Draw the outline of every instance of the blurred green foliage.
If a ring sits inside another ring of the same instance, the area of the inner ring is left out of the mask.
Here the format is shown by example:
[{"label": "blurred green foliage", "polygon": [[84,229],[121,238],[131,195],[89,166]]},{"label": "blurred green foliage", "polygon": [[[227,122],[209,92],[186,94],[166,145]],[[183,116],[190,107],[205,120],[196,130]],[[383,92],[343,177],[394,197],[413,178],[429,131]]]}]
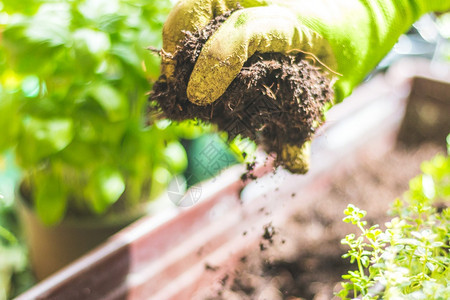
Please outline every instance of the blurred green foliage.
[{"label": "blurred green foliage", "polygon": [[440,34],[444,39],[440,42],[438,50],[438,53],[442,56],[444,60],[450,61],[450,11],[439,16],[436,21],[437,28]]},{"label": "blurred green foliage", "polygon": [[20,172],[15,166],[11,150],[0,155],[0,300],[8,299],[24,291],[33,285],[35,281],[29,266],[27,258],[27,249],[24,242],[21,238],[20,232],[20,228],[14,208],[14,191],[13,186],[20,176]]},{"label": "blurred green foliage", "polygon": [[2,133],[0,140],[0,151],[13,147],[18,164],[25,172],[25,186],[31,190],[36,211],[45,224],[56,224],[69,211],[79,214],[102,214],[111,210],[112,206],[123,208],[120,199],[129,207],[155,197],[162,192],[172,176],[184,170],[187,163],[186,153],[178,139],[187,137],[192,139],[203,131],[191,121],[176,125],[166,121],[146,120],[147,93],[151,88],[150,82],[156,80],[159,74],[159,58],[145,49],[149,46],[161,47],[161,33],[163,22],[171,6],[171,1],[123,0],[4,0],[0,2],[0,126]]}]

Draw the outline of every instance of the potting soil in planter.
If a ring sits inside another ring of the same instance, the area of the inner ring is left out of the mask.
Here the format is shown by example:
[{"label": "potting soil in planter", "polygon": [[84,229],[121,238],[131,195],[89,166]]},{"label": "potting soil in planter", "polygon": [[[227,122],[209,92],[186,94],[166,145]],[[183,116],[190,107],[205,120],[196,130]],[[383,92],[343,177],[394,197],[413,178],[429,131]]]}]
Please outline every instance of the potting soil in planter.
[{"label": "potting soil in planter", "polygon": [[340,290],[341,275],[354,268],[349,262],[341,257],[348,249],[339,242],[346,234],[357,231],[354,226],[346,224],[342,221],[344,208],[351,203],[368,212],[366,219],[369,225],[380,224],[384,229],[384,223],[390,219],[387,213],[390,204],[408,188],[409,180],[420,173],[420,163],[431,158],[437,153],[446,151],[434,145],[424,145],[417,149],[396,149],[377,159],[369,157],[358,166],[350,171],[335,178],[328,192],[313,201],[308,201],[304,208],[294,213],[292,218],[281,224],[268,223],[261,229],[261,238],[259,246],[246,255],[242,256],[240,266],[222,278],[220,289],[201,293],[198,299],[220,300],[241,299],[268,299],[272,300],[291,299],[311,299],[318,300],[333,299],[334,292]]},{"label": "potting soil in planter", "polygon": [[174,81],[167,81],[164,75],[155,83],[150,98],[157,102],[156,108],[161,109],[165,117],[178,121],[189,119],[195,119],[218,125],[219,129],[227,132],[230,140],[239,135],[244,138],[249,138],[253,140],[269,153],[275,153],[277,158],[276,163],[284,166],[293,172],[303,172],[307,170],[297,170],[289,163],[290,159],[286,153],[283,161],[281,157],[283,145],[291,145],[300,146],[310,139],[315,131],[323,121],[324,106],[332,101],[334,96],[329,78],[318,68],[305,59],[303,54],[295,55],[284,55],[277,53],[256,53],[247,61],[241,71],[222,96],[212,104],[204,106],[195,105],[188,100],[186,91],[189,79],[202,47],[208,39],[231,13],[229,12],[214,19],[203,29],[194,33],[187,32],[185,37],[173,58],[176,62],[175,75]]}]

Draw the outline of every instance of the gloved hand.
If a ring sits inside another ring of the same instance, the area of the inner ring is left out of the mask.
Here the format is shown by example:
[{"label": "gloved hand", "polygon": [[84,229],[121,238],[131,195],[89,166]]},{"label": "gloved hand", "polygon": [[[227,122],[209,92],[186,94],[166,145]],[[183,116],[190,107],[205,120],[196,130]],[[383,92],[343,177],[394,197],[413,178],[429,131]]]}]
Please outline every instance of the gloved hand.
[{"label": "gloved hand", "polygon": [[[187,91],[189,101],[199,105],[206,105],[213,102],[220,97],[240,71],[246,60],[256,52],[278,52],[286,54],[302,52],[311,55],[332,72],[327,72],[337,80],[334,85],[336,102],[342,101],[352,90],[378,63],[387,54],[399,37],[403,33],[423,14],[433,11],[444,11],[450,9],[450,0],[239,0],[181,0],[172,10],[164,26],[163,33],[163,51],[172,55],[176,50],[177,43],[184,37],[183,31],[196,31],[204,27],[209,21],[240,4],[244,9],[234,12],[207,42],[204,46],[191,75]],[[304,165],[308,146],[294,145],[286,145],[285,160],[291,160],[293,164]],[[174,71],[174,62],[168,55],[163,57],[162,73],[170,81]]]}]

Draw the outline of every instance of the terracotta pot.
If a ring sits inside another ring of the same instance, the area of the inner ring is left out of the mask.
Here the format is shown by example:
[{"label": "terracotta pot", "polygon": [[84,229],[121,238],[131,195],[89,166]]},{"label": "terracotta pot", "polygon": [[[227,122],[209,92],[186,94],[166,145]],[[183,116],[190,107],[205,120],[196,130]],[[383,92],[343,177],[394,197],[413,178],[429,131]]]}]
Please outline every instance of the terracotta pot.
[{"label": "terracotta pot", "polygon": [[33,271],[37,279],[41,280],[47,277],[73,261],[105,241],[112,235],[133,222],[145,214],[145,210],[124,214],[119,216],[74,218],[67,218],[57,225],[53,226],[47,226],[42,223],[34,211],[30,206],[29,201],[23,197],[22,193],[17,192],[17,207],[28,246]]}]

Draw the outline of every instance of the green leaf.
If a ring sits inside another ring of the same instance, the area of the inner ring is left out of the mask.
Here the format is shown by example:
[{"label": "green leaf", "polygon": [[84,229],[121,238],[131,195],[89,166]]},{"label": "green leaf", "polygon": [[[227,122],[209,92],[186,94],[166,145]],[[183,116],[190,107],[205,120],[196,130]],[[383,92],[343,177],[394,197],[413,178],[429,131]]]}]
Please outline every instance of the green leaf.
[{"label": "green leaf", "polygon": [[165,168],[161,166],[158,166],[153,169],[151,187],[151,198],[155,198],[162,192],[165,190],[172,177],[170,172]]},{"label": "green leaf", "polygon": [[32,25],[22,23],[7,26],[2,33],[2,42],[1,46],[5,51],[7,59],[7,66],[17,72],[41,74],[54,69],[55,67],[56,54],[61,52],[63,46],[52,46],[48,43],[31,40],[27,37],[25,32],[27,27]]},{"label": "green leaf", "polygon": [[124,43],[122,44],[114,45],[111,49],[111,54],[115,55],[117,57],[126,64],[130,66],[133,69],[137,70],[141,70],[141,60],[136,52],[131,45],[127,45]]},{"label": "green leaf", "polygon": [[4,8],[2,10],[10,14],[16,13],[31,14],[36,12],[39,6],[39,2],[35,0],[23,0],[19,1],[1,1],[0,6]]},{"label": "green leaf", "polygon": [[428,269],[432,272],[436,269],[435,265],[430,262],[427,262],[426,265]]},{"label": "green leaf", "polygon": [[47,226],[54,225],[61,221],[63,219],[67,206],[68,200],[67,191],[63,181],[56,175],[52,173],[45,175],[41,174],[36,178],[35,192],[35,207],[38,215],[42,222]]},{"label": "green leaf", "polygon": [[78,8],[85,18],[88,18],[93,20],[97,20],[106,14],[117,14],[120,9],[120,0],[86,0],[81,2],[78,7]]},{"label": "green leaf", "polygon": [[39,95],[40,89],[40,82],[38,77],[33,75],[32,75],[25,77],[22,82],[21,87],[23,93],[25,97],[29,98],[33,98]]},{"label": "green leaf", "polygon": [[168,144],[164,151],[164,156],[166,160],[169,167],[169,170],[173,173],[180,173],[186,169],[187,165],[187,156],[186,152],[184,148],[178,141],[175,141]]},{"label": "green leaf", "polygon": [[68,42],[70,36],[68,28],[71,19],[70,12],[70,6],[68,3],[60,2],[58,3],[43,3],[36,14],[32,18],[28,20],[29,24],[26,28],[25,33],[26,36],[29,40],[41,43],[46,43],[52,47],[61,46]]},{"label": "green leaf", "polygon": [[88,188],[90,199],[91,208],[95,213],[100,214],[104,212],[108,208],[118,200],[125,190],[125,182],[123,177],[121,173],[116,169],[112,167],[103,167],[96,171],[93,175]]},{"label": "green leaf", "polygon": [[26,29],[26,33],[27,38],[31,41],[47,44],[50,47],[56,47],[61,46],[67,43],[68,41],[67,37],[69,36],[68,30],[55,24],[49,23],[40,23],[36,22],[36,23]]},{"label": "green leaf", "polygon": [[98,20],[98,28],[102,31],[111,33],[116,32],[118,31],[122,22],[125,18],[124,16],[115,14],[110,14],[106,15],[102,15]]},{"label": "green leaf", "polygon": [[[173,128],[176,134],[181,137],[187,139],[192,139],[200,137],[201,135],[212,131],[212,127],[211,125],[203,124],[197,121],[191,120],[186,120],[172,125]],[[160,122],[163,121],[162,119]]]},{"label": "green leaf", "polygon": [[17,240],[15,236],[8,230],[2,226],[0,226],[0,238],[2,238],[9,242],[10,244],[14,244],[17,243]]},{"label": "green leaf", "polygon": [[19,105],[18,101],[12,101],[5,96],[7,95],[0,94],[0,128],[2,128],[2,132],[0,136],[0,151],[4,150],[16,144],[20,126]]},{"label": "green leaf", "polygon": [[370,260],[368,256],[363,256],[362,258],[361,256],[361,261],[362,265],[366,268],[368,268],[369,264],[370,264]]},{"label": "green leaf", "polygon": [[75,31],[73,35],[76,43],[80,44],[76,46],[80,46],[82,45],[86,47],[89,51],[91,53],[96,55],[100,55],[105,52],[111,47],[110,43],[109,36],[103,32],[97,31],[90,29],[82,28]]},{"label": "green leaf", "polygon": [[31,117],[23,121],[22,130],[17,149],[18,154],[18,159],[21,159],[21,163],[25,165],[33,164],[48,156],[58,152],[65,148],[72,140],[74,135],[73,128],[73,124],[71,119],[58,118],[50,119],[43,119]]},{"label": "green leaf", "polygon": [[73,117],[76,122],[76,127],[77,139],[79,138],[80,142],[90,144],[102,144],[105,146],[112,147],[109,151],[111,155],[115,153],[120,149],[114,148],[120,145],[124,134],[127,128],[127,124],[130,122],[129,118],[118,122],[111,122],[104,110],[95,99],[91,101],[88,101],[78,108]]},{"label": "green leaf", "polygon": [[92,87],[90,91],[90,95],[99,103],[106,113],[110,121],[114,122],[118,121],[123,120],[129,115],[129,108],[128,103],[124,96],[120,94],[117,90],[110,86],[105,84],[99,84]]},{"label": "green leaf", "polygon": [[74,140],[62,151],[60,156],[66,163],[80,167],[86,169],[91,168],[95,165],[94,162],[100,162],[104,160],[105,156],[105,149],[100,146],[103,146],[99,143],[92,142],[92,143],[84,141]]}]

